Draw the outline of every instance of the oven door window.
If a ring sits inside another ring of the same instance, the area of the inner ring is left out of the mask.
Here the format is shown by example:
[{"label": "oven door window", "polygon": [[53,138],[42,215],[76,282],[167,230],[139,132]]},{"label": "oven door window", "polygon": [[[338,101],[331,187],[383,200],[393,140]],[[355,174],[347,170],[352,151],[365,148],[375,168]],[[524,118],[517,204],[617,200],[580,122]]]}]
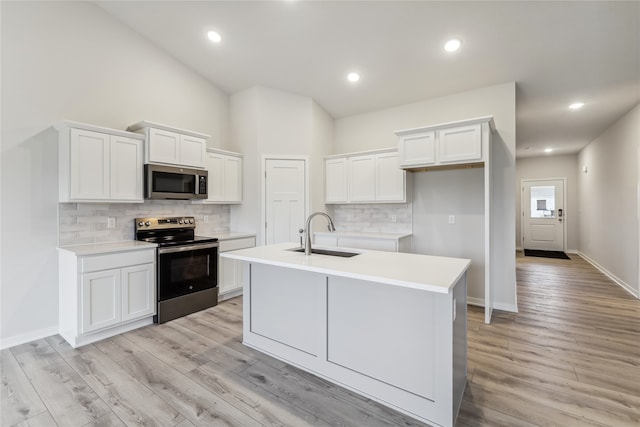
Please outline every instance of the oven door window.
[{"label": "oven door window", "polygon": [[213,248],[197,249],[159,254],[158,289],[158,297],[160,301],[215,287],[217,286],[218,252],[218,247]]}]

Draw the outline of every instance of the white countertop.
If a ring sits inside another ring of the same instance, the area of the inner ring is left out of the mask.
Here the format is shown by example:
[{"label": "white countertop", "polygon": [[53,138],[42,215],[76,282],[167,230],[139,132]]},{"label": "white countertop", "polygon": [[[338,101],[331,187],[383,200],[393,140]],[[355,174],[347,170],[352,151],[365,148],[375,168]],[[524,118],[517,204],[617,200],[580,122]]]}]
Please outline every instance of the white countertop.
[{"label": "white countertop", "polygon": [[216,232],[212,233],[206,233],[201,235],[214,238],[218,238],[220,242],[221,241],[233,240],[238,239],[256,237],[256,233],[238,232]]},{"label": "white countertop", "polygon": [[336,231],[334,232],[314,232],[313,235],[319,235],[331,237],[333,236],[338,237],[352,237],[363,238],[380,239],[399,240],[399,239],[412,236],[412,233],[389,233],[367,232],[345,231]]},{"label": "white countertop", "polygon": [[[351,258],[314,254],[308,256],[303,253],[295,252],[286,249],[300,247],[294,243],[283,243],[278,244],[238,250],[220,254],[221,257],[250,262],[260,263],[337,276],[346,277],[441,293],[448,293],[467,269],[472,261],[468,259],[442,257],[405,253],[388,252],[367,250],[351,250],[360,254]],[[341,250],[336,248],[325,248],[332,250]]]},{"label": "white countertop", "polygon": [[70,252],[78,256],[94,255],[115,252],[122,252],[136,250],[154,249],[158,244],[135,240],[127,240],[125,241],[95,243],[72,245],[58,247],[58,250]]}]

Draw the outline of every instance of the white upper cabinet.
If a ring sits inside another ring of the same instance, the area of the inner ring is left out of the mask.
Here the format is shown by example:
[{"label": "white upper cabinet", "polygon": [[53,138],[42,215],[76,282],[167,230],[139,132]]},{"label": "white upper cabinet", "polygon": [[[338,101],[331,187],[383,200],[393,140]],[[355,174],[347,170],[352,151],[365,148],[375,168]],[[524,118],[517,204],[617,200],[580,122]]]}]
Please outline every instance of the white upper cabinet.
[{"label": "white upper cabinet", "polygon": [[59,202],[143,202],[143,137],[137,134],[66,121],[57,126],[59,133]]},{"label": "white upper cabinet", "polygon": [[179,158],[180,164],[187,166],[204,167],[206,148],[206,138],[197,137],[186,135],[180,135]]},{"label": "white upper cabinet", "polygon": [[210,137],[208,135],[172,127],[147,121],[142,121],[127,127],[128,131],[141,133],[145,135],[145,163],[167,164],[199,168],[205,168],[206,146],[206,140]]},{"label": "white upper cabinet", "polygon": [[374,201],[376,198],[376,163],[375,155],[366,155],[362,156],[348,157],[349,185],[350,202],[361,202]]},{"label": "white upper cabinet", "polygon": [[481,128],[480,124],[466,126],[462,126],[446,129],[439,130],[438,134],[439,162],[444,163],[474,161],[482,160]]},{"label": "white upper cabinet", "polygon": [[481,117],[479,118],[412,129],[403,130],[394,132],[398,137],[398,147],[400,155],[400,167],[408,170],[438,166],[445,167],[450,165],[474,163],[480,164],[485,162],[487,153],[489,149],[488,144],[490,133],[494,128],[492,117]]},{"label": "white upper cabinet", "polygon": [[341,158],[327,159],[325,162],[325,197],[326,203],[346,203],[348,200],[347,158]]},{"label": "white upper cabinet", "polygon": [[194,203],[203,203],[236,204],[242,202],[242,190],[243,158],[241,154],[220,150],[212,149],[208,149],[206,153],[205,162],[205,166],[208,172],[208,198],[203,201],[194,201]]},{"label": "white upper cabinet", "polygon": [[176,163],[180,157],[180,134],[160,129],[148,128],[148,139],[154,143],[148,145],[147,143],[145,160],[161,163]]},{"label": "white upper cabinet", "polygon": [[405,166],[414,165],[427,165],[434,164],[436,160],[435,153],[435,134],[434,130],[429,132],[426,132],[400,136],[399,139],[399,149],[400,163]]},{"label": "white upper cabinet", "polygon": [[143,192],[143,146],[142,141],[120,136],[111,136],[110,147],[110,198],[113,200],[140,200]]},{"label": "white upper cabinet", "polygon": [[110,196],[110,135],[101,133],[78,129],[71,129],[69,153],[70,161],[69,165],[70,187],[69,199],[74,200],[108,200]]},{"label": "white upper cabinet", "polygon": [[376,154],[376,172],[375,176],[376,192],[376,201],[386,201],[391,202],[406,201],[406,172],[399,167],[399,154],[395,152]]},{"label": "white upper cabinet", "polygon": [[351,154],[330,157],[325,159],[325,202],[329,204],[348,203],[397,203],[406,202],[406,172],[399,167],[398,154],[396,149],[378,150],[365,153]]}]

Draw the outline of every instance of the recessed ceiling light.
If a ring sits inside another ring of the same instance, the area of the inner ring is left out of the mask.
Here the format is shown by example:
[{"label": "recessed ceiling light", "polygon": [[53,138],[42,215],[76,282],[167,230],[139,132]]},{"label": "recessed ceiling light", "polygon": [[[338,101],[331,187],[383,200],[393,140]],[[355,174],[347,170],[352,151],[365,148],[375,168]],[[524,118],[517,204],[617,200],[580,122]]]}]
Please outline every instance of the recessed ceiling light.
[{"label": "recessed ceiling light", "polygon": [[584,105],[584,103],[582,102],[576,102],[571,104],[567,107],[570,109],[575,110],[581,109]]},{"label": "recessed ceiling light", "polygon": [[347,79],[351,82],[355,82],[359,81],[361,75],[356,72],[351,72],[347,75]]},{"label": "recessed ceiling light", "polygon": [[551,148],[545,148],[544,151],[546,153],[550,153],[554,150]]},{"label": "recessed ceiling light", "polygon": [[215,43],[220,43],[222,39],[222,37],[218,32],[214,31],[209,31],[207,34],[207,38],[208,36],[209,40]]},{"label": "recessed ceiling light", "polygon": [[460,47],[462,42],[458,39],[451,39],[445,43],[444,48],[447,52],[453,52],[457,51]]}]

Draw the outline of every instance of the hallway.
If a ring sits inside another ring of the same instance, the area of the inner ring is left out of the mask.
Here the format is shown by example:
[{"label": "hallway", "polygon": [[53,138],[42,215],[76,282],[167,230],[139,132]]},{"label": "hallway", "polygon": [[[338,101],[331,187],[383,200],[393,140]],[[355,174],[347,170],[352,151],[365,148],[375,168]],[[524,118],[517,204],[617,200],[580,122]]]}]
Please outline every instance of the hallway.
[{"label": "hallway", "polygon": [[571,260],[525,257],[520,251],[517,256],[518,314],[495,311],[491,325],[483,324],[483,310],[469,306],[469,351],[468,384],[462,411],[458,421],[458,426],[499,425],[578,425],[634,426],[640,424],[640,302],[606,277],[577,255],[571,254]]}]

